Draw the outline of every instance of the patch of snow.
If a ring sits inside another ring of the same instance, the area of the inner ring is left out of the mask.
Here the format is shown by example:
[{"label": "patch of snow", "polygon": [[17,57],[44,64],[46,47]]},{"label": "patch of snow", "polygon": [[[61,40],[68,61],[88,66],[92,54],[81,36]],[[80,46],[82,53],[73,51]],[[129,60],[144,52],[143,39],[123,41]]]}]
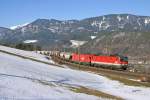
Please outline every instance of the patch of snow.
[{"label": "patch of snow", "polygon": [[105,30],[109,28],[111,26],[107,23],[104,27],[103,25],[103,29]]},{"label": "patch of snow", "polygon": [[90,36],[90,37],[92,40],[96,38],[98,36]]},{"label": "patch of snow", "polygon": [[27,23],[23,24],[10,27],[10,29],[14,30],[25,26],[29,24],[30,23]]},{"label": "patch of snow", "polygon": [[70,40],[71,44],[72,43],[71,47],[78,47],[86,43],[88,41],[82,41],[74,40]]},{"label": "patch of snow", "polygon": [[150,18],[146,18],[145,20],[145,24],[149,24],[150,22]]},{"label": "patch of snow", "polygon": [[99,29],[101,28],[103,23],[105,23],[105,21],[100,21],[102,22],[98,23]]},{"label": "patch of snow", "polygon": [[[95,21],[90,25],[98,27],[100,31],[101,29],[104,30],[105,30],[110,27],[109,23],[108,23],[105,21]],[[104,26],[104,24],[105,24],[105,25]]]},{"label": "patch of snow", "polygon": [[39,41],[37,40],[26,40],[24,41],[22,42],[27,44],[30,43],[35,43]]},{"label": "patch of snow", "polygon": [[91,26],[96,26],[97,24],[96,20],[95,22],[94,20],[91,24]]},{"label": "patch of snow", "polygon": [[129,16],[127,14],[127,19],[129,19]]},{"label": "patch of snow", "polygon": [[105,21],[95,21],[90,25],[95,26],[101,28],[103,23],[105,23]]},{"label": "patch of snow", "polygon": [[48,28],[50,31],[54,33],[58,31],[57,30],[52,28]]},{"label": "patch of snow", "polygon": [[120,16],[117,16],[118,21],[120,22],[122,19]]}]

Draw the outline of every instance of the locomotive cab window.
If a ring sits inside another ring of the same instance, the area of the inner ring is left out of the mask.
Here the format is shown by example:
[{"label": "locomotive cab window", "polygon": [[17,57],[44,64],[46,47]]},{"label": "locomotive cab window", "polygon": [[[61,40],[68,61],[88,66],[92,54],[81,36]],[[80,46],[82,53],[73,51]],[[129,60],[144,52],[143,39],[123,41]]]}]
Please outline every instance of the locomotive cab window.
[{"label": "locomotive cab window", "polygon": [[128,61],[128,57],[120,57],[120,60],[123,61]]}]

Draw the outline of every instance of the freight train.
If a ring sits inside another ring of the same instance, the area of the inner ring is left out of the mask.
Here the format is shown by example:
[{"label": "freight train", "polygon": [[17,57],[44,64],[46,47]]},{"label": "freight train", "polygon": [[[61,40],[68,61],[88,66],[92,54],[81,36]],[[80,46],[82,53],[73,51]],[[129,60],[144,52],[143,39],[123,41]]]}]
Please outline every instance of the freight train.
[{"label": "freight train", "polygon": [[118,55],[102,55],[86,54],[71,53],[65,52],[60,52],[58,55],[58,51],[57,53],[57,57],[59,54],[59,57],[64,60],[71,61],[69,62],[76,63],[86,65],[97,67],[101,67],[111,69],[121,69],[126,70],[128,66],[128,57],[126,57]]}]

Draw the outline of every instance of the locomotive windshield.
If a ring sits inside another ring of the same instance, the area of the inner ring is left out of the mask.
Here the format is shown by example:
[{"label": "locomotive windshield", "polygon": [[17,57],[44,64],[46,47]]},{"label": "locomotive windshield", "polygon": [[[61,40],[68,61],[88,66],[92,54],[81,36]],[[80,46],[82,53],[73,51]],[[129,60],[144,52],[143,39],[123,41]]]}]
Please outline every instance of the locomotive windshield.
[{"label": "locomotive windshield", "polygon": [[122,61],[128,61],[128,57],[121,56],[120,59]]},{"label": "locomotive windshield", "polygon": [[121,61],[128,61],[128,57],[117,54],[112,55],[110,56],[118,56],[119,57]]}]

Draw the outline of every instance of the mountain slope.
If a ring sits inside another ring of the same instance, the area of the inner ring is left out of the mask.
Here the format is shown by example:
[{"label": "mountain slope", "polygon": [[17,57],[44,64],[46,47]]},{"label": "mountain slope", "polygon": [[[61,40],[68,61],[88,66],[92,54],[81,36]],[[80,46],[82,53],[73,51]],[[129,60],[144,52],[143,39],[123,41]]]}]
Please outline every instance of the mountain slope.
[{"label": "mountain slope", "polygon": [[[83,51],[87,50],[86,52],[95,52],[105,54],[118,54],[125,55],[129,57],[135,58],[138,62],[138,59],[144,61],[149,61],[150,59],[150,50],[149,52],[150,46],[150,33],[148,32],[113,32],[109,33],[105,33],[93,40],[82,46],[81,51]],[[89,47],[88,51],[87,49],[84,48],[88,48]]]},{"label": "mountain slope", "polygon": [[10,42],[12,40],[10,40],[12,37],[14,33],[15,32],[7,28],[1,27],[0,28],[0,43]]},{"label": "mountain slope", "polygon": [[146,16],[139,16],[128,14],[109,14],[111,15],[106,15],[97,17],[89,18],[81,20],[68,20],[62,21],[53,19],[49,20],[47,19],[38,19],[33,22],[21,27],[16,28],[14,31],[15,31],[14,35],[11,40],[15,40],[12,42],[21,42],[30,39],[39,40],[41,46],[42,44],[47,45],[44,41],[52,42],[52,45],[54,41],[52,40],[60,40],[61,42],[65,40],[68,41],[72,39],[73,40],[90,40],[89,36],[92,35],[98,35],[102,32],[111,32],[115,31],[115,32],[119,31],[130,32],[149,32],[150,30],[150,17]]},{"label": "mountain slope", "polygon": [[[148,16],[142,16],[127,14],[111,14],[107,15],[101,16],[96,17],[88,18],[81,20],[64,20],[64,21],[52,19],[38,19],[33,22],[21,27],[19,27],[14,30],[13,31],[8,29],[0,28],[0,39],[1,43],[18,43],[22,42],[26,40],[39,40],[36,44],[41,46],[46,49],[61,48],[67,47],[68,49],[72,45],[70,41],[71,40],[87,41],[87,44],[84,45],[83,48],[89,48],[93,43],[96,44],[91,47],[93,48],[97,48],[101,53],[106,47],[107,46],[112,48],[111,52],[113,53],[117,53],[126,54],[129,56],[134,56],[138,54],[140,52],[144,52],[140,55],[145,56],[147,56],[147,54],[150,54],[149,49],[149,41],[150,33],[149,35],[150,29],[150,17]],[[93,40],[92,41],[91,36],[96,36],[97,38]],[[137,49],[136,45],[140,45],[139,49]],[[114,41],[110,45],[110,40]],[[138,50],[137,53],[133,51]]]}]

